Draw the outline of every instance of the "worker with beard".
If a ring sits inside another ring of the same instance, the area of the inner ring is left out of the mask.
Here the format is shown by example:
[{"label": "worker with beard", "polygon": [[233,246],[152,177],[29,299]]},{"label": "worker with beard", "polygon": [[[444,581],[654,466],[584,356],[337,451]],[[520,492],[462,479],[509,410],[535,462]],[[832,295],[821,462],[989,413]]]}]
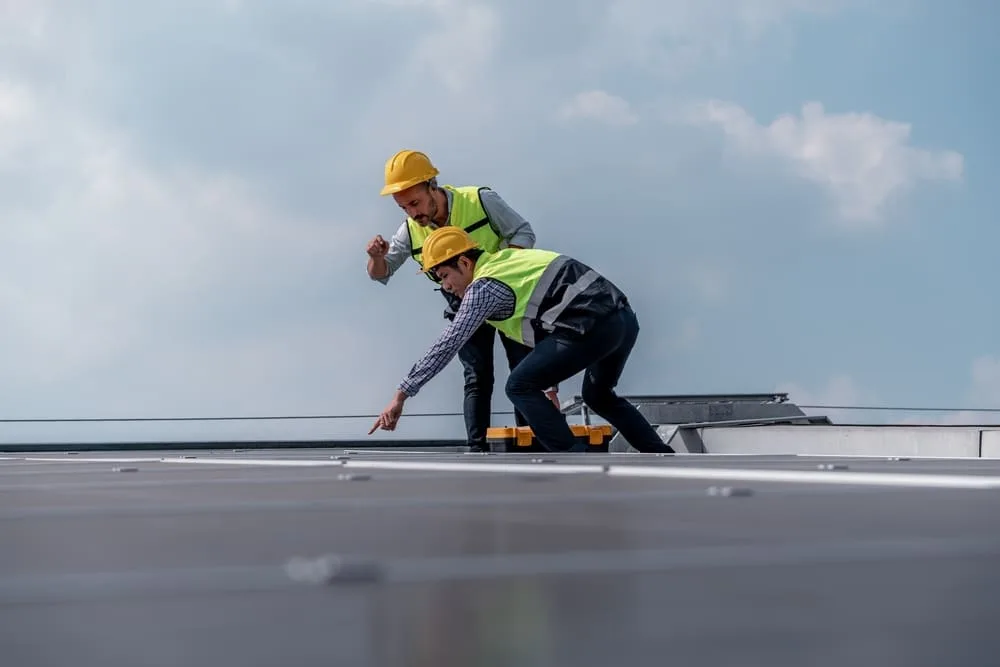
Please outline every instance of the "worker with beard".
[{"label": "worker with beard", "polygon": [[[386,284],[399,268],[410,258],[421,265],[424,243],[434,230],[450,226],[463,230],[483,248],[489,250],[533,248],[536,237],[530,224],[489,187],[440,185],[437,179],[439,172],[425,153],[412,150],[400,150],[385,163],[383,196],[390,195],[407,216],[389,242],[378,234],[367,245],[367,271],[370,279]],[[464,391],[463,412],[470,451],[488,451],[486,437],[490,422],[495,375],[494,368],[494,346],[497,332],[495,328],[484,324],[471,334],[457,353],[464,370]],[[513,369],[531,350],[501,333],[499,337],[504,348],[509,368]],[[446,300],[445,318],[453,321],[462,297],[438,288]],[[555,406],[559,406],[557,387],[548,387],[544,393]],[[519,426],[527,425],[524,416],[515,409],[515,423]],[[437,284],[437,278],[428,272],[427,277]]]},{"label": "worker with beard", "polygon": [[506,387],[507,397],[525,417],[539,443],[548,451],[585,451],[587,445],[576,440],[562,413],[541,395],[543,389],[584,372],[581,393],[584,404],[618,430],[622,437],[639,452],[674,453],[637,408],[614,391],[639,335],[639,323],[626,295],[611,281],[579,260],[553,251],[537,249],[485,251],[465,230],[444,226],[430,233],[423,246],[423,269],[441,281],[443,289],[462,297],[456,316],[421,359],[415,363],[369,431],[395,429],[406,402],[447,365],[474,330],[487,323],[531,350],[511,372]]}]

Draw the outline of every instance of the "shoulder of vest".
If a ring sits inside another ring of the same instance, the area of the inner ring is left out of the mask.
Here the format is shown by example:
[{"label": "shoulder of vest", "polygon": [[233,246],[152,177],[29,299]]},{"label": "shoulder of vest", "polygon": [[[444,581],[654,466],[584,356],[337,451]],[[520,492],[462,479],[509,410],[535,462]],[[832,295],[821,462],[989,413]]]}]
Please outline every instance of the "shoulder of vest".
[{"label": "shoulder of vest", "polygon": [[466,194],[479,193],[485,190],[492,190],[491,186],[481,185],[474,185],[456,186],[448,184],[441,186],[453,192]]}]

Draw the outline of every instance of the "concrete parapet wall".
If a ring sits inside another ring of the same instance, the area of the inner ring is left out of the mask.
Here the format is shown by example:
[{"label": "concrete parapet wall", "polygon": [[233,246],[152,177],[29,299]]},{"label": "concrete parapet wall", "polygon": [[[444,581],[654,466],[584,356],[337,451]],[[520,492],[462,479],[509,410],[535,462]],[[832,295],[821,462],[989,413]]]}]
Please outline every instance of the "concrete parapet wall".
[{"label": "concrete parapet wall", "polygon": [[813,454],[897,456],[979,457],[981,434],[983,441],[983,456],[1000,456],[1000,431],[968,426],[929,426],[768,425],[752,427],[714,427],[698,429],[707,453],[746,454]]},{"label": "concrete parapet wall", "polygon": [[982,441],[981,456],[985,458],[1000,458],[1000,429],[994,428],[982,429]]}]

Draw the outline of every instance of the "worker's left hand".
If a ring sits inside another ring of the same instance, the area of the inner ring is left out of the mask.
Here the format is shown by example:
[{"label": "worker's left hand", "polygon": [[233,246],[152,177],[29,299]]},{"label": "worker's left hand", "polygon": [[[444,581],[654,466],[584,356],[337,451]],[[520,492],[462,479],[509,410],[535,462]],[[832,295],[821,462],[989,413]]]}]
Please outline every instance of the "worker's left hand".
[{"label": "worker's left hand", "polygon": [[376,420],[368,434],[370,435],[380,428],[389,431],[395,430],[398,421],[402,413],[406,396],[398,391],[396,395]]},{"label": "worker's left hand", "polygon": [[561,404],[558,397],[558,392],[555,390],[549,390],[544,392],[549,399],[555,406],[557,408],[561,410]]}]

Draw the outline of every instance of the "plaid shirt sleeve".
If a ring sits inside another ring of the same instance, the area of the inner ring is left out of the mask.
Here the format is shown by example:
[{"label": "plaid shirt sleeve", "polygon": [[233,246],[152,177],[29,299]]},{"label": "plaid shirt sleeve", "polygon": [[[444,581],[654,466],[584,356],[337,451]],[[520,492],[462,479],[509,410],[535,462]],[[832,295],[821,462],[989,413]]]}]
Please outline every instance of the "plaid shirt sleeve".
[{"label": "plaid shirt sleeve", "polygon": [[473,334],[487,319],[500,320],[509,317],[514,311],[516,300],[514,293],[507,285],[493,279],[482,279],[471,283],[463,298],[455,318],[433,344],[428,351],[411,369],[399,385],[399,390],[409,397],[415,396],[423,386],[447,366]]}]

